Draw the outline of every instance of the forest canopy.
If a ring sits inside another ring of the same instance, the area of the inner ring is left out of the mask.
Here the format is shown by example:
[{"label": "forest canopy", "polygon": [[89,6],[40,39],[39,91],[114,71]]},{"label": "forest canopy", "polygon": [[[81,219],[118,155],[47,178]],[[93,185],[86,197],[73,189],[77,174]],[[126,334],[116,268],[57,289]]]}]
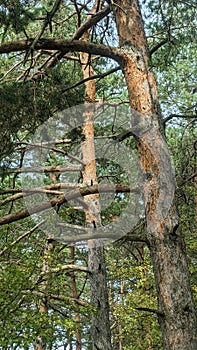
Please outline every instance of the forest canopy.
[{"label": "forest canopy", "polygon": [[0,4],[0,131],[1,135],[0,154],[1,183],[0,188],[0,348],[4,350],[25,349],[48,350],[62,349],[141,350],[153,349],[196,350],[197,259],[196,222],[196,157],[197,141],[196,122],[197,117],[196,54],[196,8],[193,1],[167,1],[55,0],[34,1],[2,0]]}]

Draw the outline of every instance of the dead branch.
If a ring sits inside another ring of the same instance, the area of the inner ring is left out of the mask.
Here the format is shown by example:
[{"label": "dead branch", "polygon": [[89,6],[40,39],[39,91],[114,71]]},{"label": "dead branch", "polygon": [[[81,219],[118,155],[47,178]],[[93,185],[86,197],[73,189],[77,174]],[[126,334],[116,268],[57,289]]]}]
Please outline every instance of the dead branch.
[{"label": "dead branch", "polygon": [[32,51],[33,51],[36,44],[42,36],[47,26],[49,26],[51,33],[52,31],[52,19],[55,14],[57,11],[62,1],[63,0],[56,0],[54,5],[51,11],[49,13],[48,11],[42,27],[41,31],[36,37],[33,41],[31,45],[28,50],[24,59],[24,65],[27,60]]},{"label": "dead branch", "polygon": [[77,265],[70,264],[66,265],[62,265],[61,267],[53,268],[49,269],[51,270],[41,272],[40,276],[47,275],[53,273],[57,273],[63,271],[72,270],[76,271],[89,272],[88,268],[83,266]]},{"label": "dead branch", "polygon": [[32,148],[35,147],[42,147],[46,146],[49,147],[54,145],[63,144],[68,144],[72,142],[72,140],[70,139],[60,139],[62,140],[47,141],[32,143],[27,142],[23,141],[16,142],[16,145],[27,145],[29,149],[31,146]]},{"label": "dead branch", "polygon": [[30,167],[15,169],[14,168],[6,170],[6,174],[10,174],[13,173],[17,174],[26,173],[45,173],[43,172],[50,173],[55,172],[60,173],[70,171],[81,171],[82,167],[80,164],[80,166],[76,165],[71,165],[69,166],[55,166],[37,167]]},{"label": "dead branch", "polygon": [[47,191],[65,189],[69,189],[78,188],[82,185],[79,184],[71,183],[58,183],[54,184],[48,185],[41,187],[43,188],[34,188],[28,189],[30,188],[17,189],[12,189],[12,188],[5,190],[0,190],[0,194],[3,195],[11,193],[23,193],[23,195],[25,195],[29,193],[31,194],[36,193],[45,193],[45,189]]}]

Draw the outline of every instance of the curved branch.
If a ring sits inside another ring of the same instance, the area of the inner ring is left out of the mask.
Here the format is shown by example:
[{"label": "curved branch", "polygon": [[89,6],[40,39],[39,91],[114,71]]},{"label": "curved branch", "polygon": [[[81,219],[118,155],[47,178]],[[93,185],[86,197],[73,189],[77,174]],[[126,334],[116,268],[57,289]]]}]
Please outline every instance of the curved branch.
[{"label": "curved branch", "polygon": [[110,6],[107,6],[107,7],[100,11],[96,13],[91,15],[92,16],[87,17],[86,21],[80,26],[74,35],[72,39],[76,40],[77,39],[78,39],[89,29],[95,25],[101,20],[108,15],[111,11],[111,10]]},{"label": "curved branch", "polygon": [[160,42],[151,49],[149,51],[149,55],[152,56],[153,54],[154,53],[161,47],[166,44],[169,40],[170,39],[164,39],[164,40]]}]

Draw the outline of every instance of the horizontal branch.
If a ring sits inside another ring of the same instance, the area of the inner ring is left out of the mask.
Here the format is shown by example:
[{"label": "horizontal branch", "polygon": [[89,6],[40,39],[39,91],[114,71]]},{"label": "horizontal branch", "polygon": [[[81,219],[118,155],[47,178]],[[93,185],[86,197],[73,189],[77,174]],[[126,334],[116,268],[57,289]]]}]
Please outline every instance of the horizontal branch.
[{"label": "horizontal branch", "polygon": [[141,242],[147,244],[146,226],[145,219],[143,218],[141,218],[133,228],[125,235],[124,235],[117,240],[116,241],[116,246],[119,247],[123,245],[124,243],[126,246],[127,242]]},{"label": "horizontal branch", "polygon": [[184,115],[174,114],[170,114],[170,115],[163,119],[164,124],[165,123],[169,121],[174,118],[192,119],[196,119],[197,117],[196,113],[195,115]]},{"label": "horizontal branch", "polygon": [[83,266],[77,265],[69,264],[67,265],[62,265],[61,267],[53,268],[49,269],[51,270],[41,272],[40,276],[47,275],[53,273],[57,273],[61,271],[65,271],[70,270],[76,271],[89,272],[88,268]]},{"label": "horizontal branch", "polygon": [[48,185],[41,187],[43,188],[28,188],[18,189],[12,188],[5,190],[0,190],[0,194],[3,195],[11,193],[20,193],[24,195],[30,193],[30,194],[37,193],[45,193],[45,191],[50,190],[70,189],[77,188],[81,187],[81,185],[80,184],[70,183],[58,183],[54,184]]},{"label": "horizontal branch", "polygon": [[44,193],[52,195],[62,195],[65,193],[63,192],[53,190],[39,189],[33,189],[28,192],[24,193],[25,192],[16,193],[13,195],[2,200],[0,200],[0,206],[3,206],[7,204],[8,203],[13,202],[24,197],[29,196],[36,193]]},{"label": "horizontal branch", "polygon": [[62,139],[60,140],[49,141],[39,142],[31,143],[22,141],[16,142],[16,145],[27,145],[28,147],[28,149],[32,147],[32,148],[35,147],[41,147],[48,146],[48,147],[52,145],[65,144],[71,143],[73,141],[70,139]]},{"label": "horizontal branch", "polygon": [[74,298],[68,297],[66,297],[62,295],[57,295],[45,292],[36,291],[32,290],[27,290],[22,292],[24,293],[22,294],[27,295],[32,295],[32,294],[36,296],[41,297],[43,298],[44,296],[50,299],[52,299],[65,302],[69,304],[73,301],[79,305],[82,306],[87,306],[88,304],[88,303],[82,300]]},{"label": "horizontal branch", "polygon": [[[107,226],[101,226],[96,229],[92,228],[87,228],[87,233],[79,233],[75,234],[72,230],[70,233],[66,231],[65,235],[60,234],[62,235],[59,237],[54,236],[53,241],[55,241],[66,242],[67,244],[77,242],[82,242],[94,239],[98,239],[103,241],[107,241],[111,240],[116,241],[120,239],[120,236],[125,237],[126,235],[124,228],[123,229],[121,234],[121,227],[120,227],[118,232],[114,231],[115,232],[109,232]],[[141,237],[139,240],[139,232],[138,234],[136,233],[133,238],[132,240],[136,242],[137,241],[138,241],[142,242],[142,241]],[[66,224],[62,223],[61,225],[58,225],[66,228]],[[133,235],[133,232],[130,232],[131,236]],[[83,228],[84,227],[82,227],[81,232]]]},{"label": "horizontal branch", "polygon": [[72,165],[67,166],[54,166],[36,167],[30,167],[15,169],[14,168],[6,170],[6,174],[10,174],[13,173],[17,174],[24,173],[43,173],[41,172],[52,173],[54,172],[59,173],[69,171],[80,171],[82,170],[82,166],[74,165]]},{"label": "horizontal branch", "polygon": [[144,307],[137,307],[134,309],[141,311],[143,311],[157,314],[158,315],[164,317],[164,313],[162,311],[155,309]]},{"label": "horizontal branch", "polygon": [[[112,48],[108,46],[101,44],[97,44],[80,40],[55,39],[46,39],[42,38],[35,45],[34,50],[54,50],[64,52],[85,52],[90,54],[99,55],[104,57],[111,58],[120,63],[123,63],[123,56],[118,48]],[[4,43],[0,44],[0,54],[25,51],[29,50],[33,42],[33,39],[29,39],[27,40],[21,40]]]},{"label": "horizontal branch", "polygon": [[[99,185],[96,185],[92,186],[88,186],[79,188],[62,195],[61,194],[58,198],[56,197],[51,199],[50,201],[42,203],[43,204],[31,208],[31,212],[27,209],[22,210],[15,213],[12,213],[0,218],[0,225],[3,225],[11,223],[28,217],[32,214],[38,213],[50,208],[61,205],[64,203],[74,199],[82,199],[79,197],[92,194],[104,192],[114,192],[114,189],[112,188],[108,185],[98,186]],[[119,193],[134,192],[134,193],[138,192],[138,189],[131,189],[129,185],[116,185],[116,192]],[[86,210],[90,209],[89,208],[85,202],[80,201],[83,205]]]}]

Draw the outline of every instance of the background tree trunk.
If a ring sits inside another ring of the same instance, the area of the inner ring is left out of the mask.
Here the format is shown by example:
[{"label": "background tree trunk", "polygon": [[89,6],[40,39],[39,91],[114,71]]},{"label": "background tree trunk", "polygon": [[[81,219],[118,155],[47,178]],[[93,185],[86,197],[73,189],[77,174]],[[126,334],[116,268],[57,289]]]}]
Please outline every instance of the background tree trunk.
[{"label": "background tree trunk", "polygon": [[[50,265],[49,260],[50,262],[50,256],[54,248],[53,245],[46,240],[43,252],[43,259],[41,271],[43,273],[47,273],[50,269]],[[37,337],[35,348],[37,350],[46,350],[46,341],[43,340],[42,334]],[[41,314],[48,314],[48,307],[46,298],[44,298],[40,301],[39,310]],[[41,288],[42,292],[46,292],[48,280],[44,280],[41,284]],[[42,325],[40,325],[40,330],[42,329]]]},{"label": "background tree trunk", "polygon": [[[81,328],[81,323],[80,308],[78,304],[76,302],[75,307],[75,313],[76,329],[76,333],[75,331],[76,337],[76,350],[81,350],[82,342],[81,335],[81,331],[80,326]],[[76,280],[74,271],[72,271],[70,272],[71,280],[71,285],[73,297],[74,299],[78,299],[78,294]],[[74,264],[75,264],[75,247],[73,246],[70,247],[71,257],[71,263]]]},{"label": "background tree trunk", "polygon": [[[91,328],[92,349],[111,350],[111,338],[109,316],[108,294],[107,287],[106,269],[104,248],[102,240],[88,240],[88,267],[90,272],[89,277],[91,296],[91,302],[94,307]],[[96,89],[94,80],[85,82],[85,105],[87,105],[87,112],[85,112],[83,118],[84,118],[83,133],[85,139],[82,145],[82,156],[84,164],[83,177],[83,183],[90,186],[98,183],[96,171],[96,164],[94,144],[94,108],[96,107],[89,104],[95,102]],[[84,197],[84,201],[88,204],[89,209],[85,211],[86,221],[87,226],[93,229],[101,225],[100,211],[99,198],[99,194],[93,194]],[[84,79],[93,76],[93,69],[91,63],[91,56],[86,53],[81,53],[80,58]],[[89,39],[89,30],[83,35],[83,40],[88,41]],[[96,9],[100,10],[96,3],[91,13],[94,13]]]}]

